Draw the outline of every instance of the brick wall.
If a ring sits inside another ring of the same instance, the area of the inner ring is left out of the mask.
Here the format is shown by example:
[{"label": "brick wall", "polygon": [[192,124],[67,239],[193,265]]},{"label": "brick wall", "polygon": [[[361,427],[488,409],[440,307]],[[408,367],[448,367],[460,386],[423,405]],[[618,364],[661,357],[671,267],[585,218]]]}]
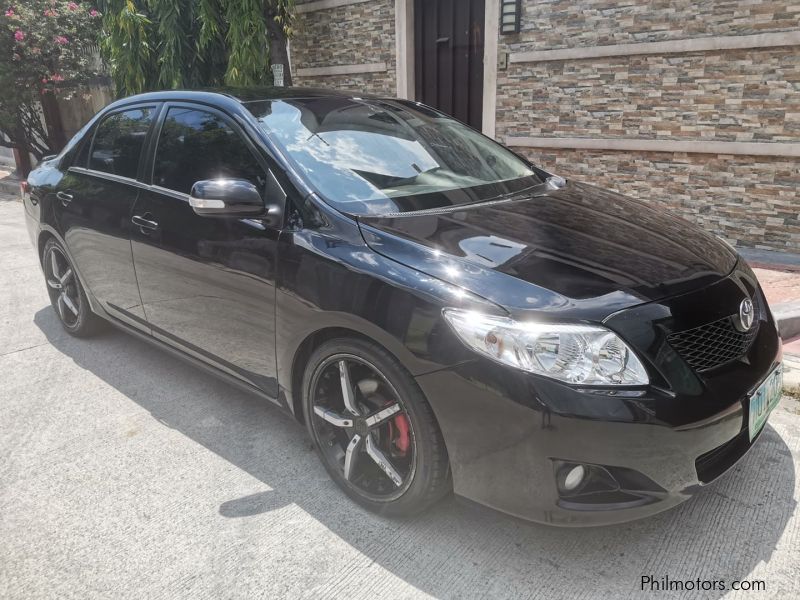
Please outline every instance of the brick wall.
[{"label": "brick wall", "polygon": [[[787,47],[594,58],[538,62],[513,62],[498,72],[496,137],[503,141],[507,136],[745,142],[800,143],[800,47]],[[756,156],[685,153],[519,148],[537,162],[562,174],[595,183],[666,207],[739,245],[800,252],[800,165],[797,158],[781,156]],[[522,25],[520,34],[500,37],[499,52],[513,52],[599,46],[797,30],[800,25],[800,2],[741,1],[666,2],[595,0],[523,0]]]},{"label": "brick wall", "polygon": [[[294,73],[306,68],[385,63],[385,71],[370,73],[352,73],[344,75],[295,75],[296,85],[311,87],[327,87],[394,96],[396,90],[395,67],[395,33],[394,0],[371,0],[363,2],[297,14],[297,32],[291,43],[292,64]],[[309,3],[298,0],[297,5]]]}]

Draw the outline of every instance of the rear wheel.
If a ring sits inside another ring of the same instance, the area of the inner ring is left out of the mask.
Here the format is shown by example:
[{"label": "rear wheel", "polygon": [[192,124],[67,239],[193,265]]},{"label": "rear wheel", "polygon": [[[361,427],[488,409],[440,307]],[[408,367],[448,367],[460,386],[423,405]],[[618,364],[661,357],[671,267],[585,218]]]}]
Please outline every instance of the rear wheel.
[{"label": "rear wheel", "polygon": [[48,292],[51,302],[64,329],[72,335],[79,337],[89,336],[97,331],[100,323],[99,319],[91,310],[86,296],[71,262],[66,252],[56,239],[52,238],[46,242],[43,252],[42,261]]},{"label": "rear wheel", "polygon": [[410,515],[427,508],[450,490],[449,464],[443,440],[431,409],[416,383],[398,361],[379,346],[355,337],[331,340],[320,346],[309,359],[303,383],[305,416],[313,442],[326,468],[334,480],[350,497],[371,510],[389,515]]}]

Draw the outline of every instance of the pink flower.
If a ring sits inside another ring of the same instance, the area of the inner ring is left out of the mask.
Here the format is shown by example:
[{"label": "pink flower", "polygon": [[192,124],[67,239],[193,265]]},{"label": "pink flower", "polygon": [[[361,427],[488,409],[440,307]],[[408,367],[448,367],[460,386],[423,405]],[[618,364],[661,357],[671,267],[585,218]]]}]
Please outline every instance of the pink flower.
[{"label": "pink flower", "polygon": [[54,40],[57,44],[61,45],[65,45],[69,43],[69,41],[67,37],[63,36],[55,36]]},{"label": "pink flower", "polygon": [[59,74],[53,74],[51,77],[51,81],[55,82],[59,82],[64,81],[64,77]]},{"label": "pink flower", "polygon": [[13,8],[10,8],[5,12],[5,16],[8,17],[13,17],[15,13],[14,12]]},{"label": "pink flower", "polygon": [[68,9],[72,11],[74,11],[78,9],[79,8],[77,4],[74,2],[70,2],[68,5]]},{"label": "pink flower", "polygon": [[92,17],[97,17],[100,13],[94,8],[89,11],[89,15]]},{"label": "pink flower", "polygon": [[48,79],[46,78],[42,78],[41,82],[44,84],[46,84],[48,81]]},{"label": "pink flower", "polygon": [[47,17],[54,17],[57,15],[56,11],[51,9],[46,9],[43,14]]},{"label": "pink flower", "polygon": [[19,42],[25,39],[25,33],[20,30],[16,30],[15,34],[14,35],[15,40]]}]

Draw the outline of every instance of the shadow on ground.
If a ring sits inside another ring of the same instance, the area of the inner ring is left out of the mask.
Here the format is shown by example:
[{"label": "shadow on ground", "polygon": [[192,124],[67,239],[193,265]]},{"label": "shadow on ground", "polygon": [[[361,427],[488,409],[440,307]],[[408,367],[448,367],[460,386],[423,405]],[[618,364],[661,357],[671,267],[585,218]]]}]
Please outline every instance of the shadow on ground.
[{"label": "shadow on ground", "polygon": [[[450,498],[419,517],[398,521],[375,516],[350,503],[327,478],[302,427],[294,419],[256,397],[245,394],[135,338],[112,330],[92,340],[78,340],[65,336],[50,307],[37,311],[35,322],[55,348],[151,413],[153,418],[174,429],[266,484],[270,490],[227,500],[219,508],[220,516],[230,519],[246,519],[294,503],[362,554],[418,589],[438,597],[474,596],[519,597],[550,588],[550,596],[572,597],[570,589],[591,589],[594,595],[636,595],[642,575],[680,579],[722,579],[728,582],[748,578],[757,564],[769,561],[794,510],[795,468],[789,447],[770,425],[748,456],[729,474],[680,507],[651,518],[629,524],[590,529],[562,529],[522,522],[486,509],[461,504]],[[357,570],[346,576],[328,594],[347,593],[347,577],[361,577]],[[705,597],[720,597],[722,592],[708,592]],[[202,426],[212,420],[216,427]]]}]

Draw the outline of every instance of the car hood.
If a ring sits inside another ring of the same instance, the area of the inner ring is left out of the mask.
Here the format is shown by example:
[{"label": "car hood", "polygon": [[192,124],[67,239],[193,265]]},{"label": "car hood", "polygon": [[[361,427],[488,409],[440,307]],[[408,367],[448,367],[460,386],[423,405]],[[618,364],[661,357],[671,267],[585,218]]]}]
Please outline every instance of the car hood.
[{"label": "car hood", "polygon": [[514,314],[523,311],[547,312],[559,317],[599,320],[623,308],[668,297],[711,284],[729,274],[737,262],[736,254],[715,236],[662,210],[591,185],[568,181],[564,187],[535,195],[521,195],[506,200],[391,216],[358,216],[365,242],[376,252],[489,299]]}]

